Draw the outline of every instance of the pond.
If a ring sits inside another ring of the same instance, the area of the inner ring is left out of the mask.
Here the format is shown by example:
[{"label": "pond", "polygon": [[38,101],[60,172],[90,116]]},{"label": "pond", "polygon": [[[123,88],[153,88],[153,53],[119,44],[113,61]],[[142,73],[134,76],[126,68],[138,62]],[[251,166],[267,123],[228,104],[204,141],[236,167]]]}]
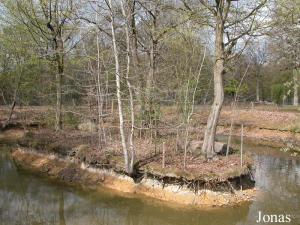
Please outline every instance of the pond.
[{"label": "pond", "polygon": [[[255,171],[256,186],[261,190],[261,194],[256,201],[238,206],[205,210],[183,209],[168,206],[152,199],[122,196],[110,191],[97,192],[84,191],[47,180],[47,178],[34,175],[17,169],[14,164],[9,158],[9,147],[0,144],[0,225],[28,224],[33,225],[43,224],[74,225],[179,225],[255,225],[260,213],[267,214],[266,220],[270,214],[290,216],[291,220],[289,224],[300,225],[300,162],[299,158],[292,157],[275,149],[259,146],[245,145],[246,150],[251,151],[255,154],[256,172]],[[274,223],[264,223],[260,224],[276,224]]]}]

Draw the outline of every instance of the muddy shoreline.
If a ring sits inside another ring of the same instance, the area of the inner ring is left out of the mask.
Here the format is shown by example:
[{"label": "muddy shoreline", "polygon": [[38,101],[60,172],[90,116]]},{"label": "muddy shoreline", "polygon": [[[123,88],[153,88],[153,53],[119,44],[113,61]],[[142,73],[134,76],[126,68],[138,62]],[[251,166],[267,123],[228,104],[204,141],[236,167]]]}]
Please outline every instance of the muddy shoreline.
[{"label": "muddy shoreline", "polygon": [[[138,196],[140,195],[152,198],[168,204],[175,204],[176,206],[202,208],[217,207],[235,205],[253,200],[258,192],[254,188],[254,183],[251,176],[250,170],[247,169],[229,177],[216,177],[212,176],[206,177],[190,177],[189,174],[183,175],[155,170],[148,170],[144,168],[140,177],[136,179],[126,175],[121,165],[108,166],[103,163],[104,166],[94,165],[87,161],[65,154],[66,150],[64,146],[60,146],[62,151],[58,151],[58,144],[55,145],[54,150],[45,151],[45,145],[40,146],[41,142],[31,137],[27,137],[24,131],[18,129],[16,130],[8,130],[1,133],[1,142],[5,143],[4,140],[9,140],[10,143],[17,141],[19,147],[14,147],[11,151],[11,156],[17,167],[54,180],[85,189],[100,190],[104,187],[117,192]],[[30,146],[30,142],[24,142],[24,138],[28,141],[34,141],[35,146],[41,149],[35,149]],[[97,160],[104,160],[101,157]],[[244,190],[239,190],[242,186]]]},{"label": "muddy shoreline", "polygon": [[207,189],[200,189],[196,191],[191,190],[187,185],[177,184],[171,184],[165,183],[158,179],[148,176],[143,177],[139,182],[134,181],[131,177],[121,174],[109,169],[97,169],[83,163],[79,164],[75,163],[68,159],[63,159],[53,155],[42,154],[35,151],[18,148],[13,150],[11,154],[12,157],[18,167],[27,170],[46,176],[52,179],[56,179],[65,183],[95,190],[100,190],[104,187],[120,192],[138,195],[142,195],[166,202],[173,203],[184,206],[203,207],[223,206],[234,205],[253,200],[257,192],[253,188],[241,191],[236,189],[233,193],[225,191],[221,192],[212,191]]}]

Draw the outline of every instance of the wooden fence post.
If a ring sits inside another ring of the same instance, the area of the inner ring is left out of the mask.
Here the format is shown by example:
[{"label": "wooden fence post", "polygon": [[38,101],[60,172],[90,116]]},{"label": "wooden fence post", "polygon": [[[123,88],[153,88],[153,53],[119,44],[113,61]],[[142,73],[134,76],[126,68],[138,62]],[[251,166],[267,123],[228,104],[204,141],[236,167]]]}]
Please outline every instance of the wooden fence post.
[{"label": "wooden fence post", "polygon": [[115,113],[114,112],[114,99],[112,99],[111,108],[111,114]]},{"label": "wooden fence post", "polygon": [[165,142],[163,142],[163,151],[162,164],[162,168],[165,168]]},{"label": "wooden fence post", "polygon": [[240,150],[241,156],[240,154],[240,159],[241,169],[243,166],[243,131],[244,133],[243,129],[244,127],[242,123],[241,128],[241,143]]}]

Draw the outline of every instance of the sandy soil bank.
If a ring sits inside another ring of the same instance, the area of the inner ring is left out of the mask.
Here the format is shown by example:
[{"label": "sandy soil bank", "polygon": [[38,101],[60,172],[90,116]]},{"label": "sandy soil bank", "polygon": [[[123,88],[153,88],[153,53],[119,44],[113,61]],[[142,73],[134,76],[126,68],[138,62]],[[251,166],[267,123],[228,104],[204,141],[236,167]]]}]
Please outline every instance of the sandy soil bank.
[{"label": "sandy soil bank", "polygon": [[57,156],[47,154],[43,154],[18,148],[18,149],[13,150],[11,155],[17,165],[21,168],[45,175],[53,179],[57,179],[61,181],[72,185],[99,190],[104,187],[119,191],[125,193],[147,196],[170,203],[175,203],[182,206],[205,207],[220,206],[235,205],[247,201],[252,201],[257,193],[255,189],[251,189],[240,191],[235,191],[234,193],[226,192],[216,192],[208,190],[203,190],[193,191],[184,185],[183,186],[174,184],[165,184],[155,179],[144,176],[139,182],[135,182],[131,177],[116,173],[111,170],[90,168],[86,165],[82,163],[78,164],[66,159],[57,158]]}]

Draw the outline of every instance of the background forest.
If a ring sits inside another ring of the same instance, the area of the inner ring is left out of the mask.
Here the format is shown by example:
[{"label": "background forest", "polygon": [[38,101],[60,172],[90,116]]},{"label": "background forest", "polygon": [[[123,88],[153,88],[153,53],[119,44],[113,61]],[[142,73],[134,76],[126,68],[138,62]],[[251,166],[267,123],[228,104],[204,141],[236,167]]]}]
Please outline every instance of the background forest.
[{"label": "background forest", "polygon": [[[50,121],[56,130],[61,130],[64,124],[79,125],[78,113],[82,120],[90,120],[99,124],[99,140],[105,140],[104,121],[113,108],[118,108],[120,132],[125,156],[128,149],[133,159],[133,142],[134,132],[142,127],[151,128],[162,121],[165,106],[173,106],[178,116],[178,123],[187,130],[196,105],[213,105],[205,136],[204,149],[213,148],[207,137],[214,137],[216,123],[223,103],[229,105],[235,102],[242,102],[246,105],[258,103],[283,105],[288,104],[298,105],[300,22],[300,2],[292,0],[268,0],[244,1],[224,0],[216,1],[194,0],[129,0],[125,1],[99,0],[95,1],[79,0],[3,0],[0,6],[1,13],[0,22],[0,104],[15,106],[52,106],[48,109],[51,114]],[[79,107],[90,109],[83,113]]]}]

